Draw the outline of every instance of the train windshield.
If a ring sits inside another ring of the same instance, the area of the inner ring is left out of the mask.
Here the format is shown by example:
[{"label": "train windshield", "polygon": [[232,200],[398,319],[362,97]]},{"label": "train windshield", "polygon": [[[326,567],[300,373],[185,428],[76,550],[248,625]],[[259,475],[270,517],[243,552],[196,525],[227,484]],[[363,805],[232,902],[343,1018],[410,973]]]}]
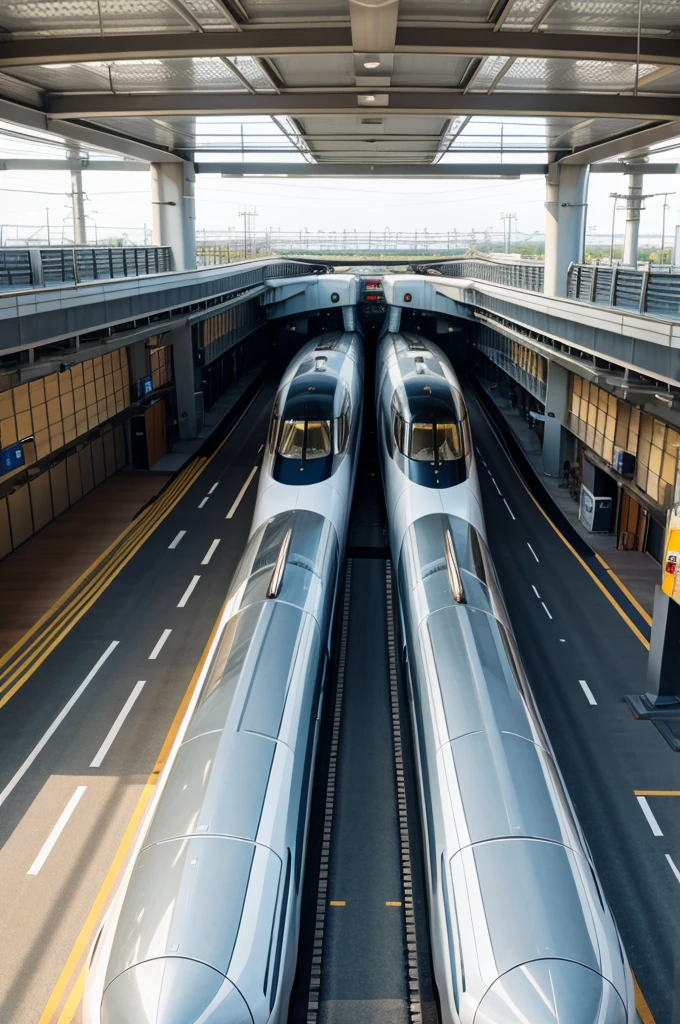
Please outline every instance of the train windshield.
[{"label": "train windshield", "polygon": [[280,455],[285,458],[304,461],[317,459],[326,457],[331,454],[332,446],[331,420],[283,420],[278,450]]},{"label": "train windshield", "polygon": [[411,424],[408,448],[403,453],[409,457],[418,461],[437,462],[450,462],[464,457],[464,453],[459,424],[447,422],[423,423],[415,422]]}]

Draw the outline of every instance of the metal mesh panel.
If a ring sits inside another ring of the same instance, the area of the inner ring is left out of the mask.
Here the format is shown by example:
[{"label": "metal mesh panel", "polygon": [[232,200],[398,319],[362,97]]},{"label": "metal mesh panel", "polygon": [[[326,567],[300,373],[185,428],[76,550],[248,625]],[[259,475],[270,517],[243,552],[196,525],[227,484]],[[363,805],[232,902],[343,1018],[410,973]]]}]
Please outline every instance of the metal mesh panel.
[{"label": "metal mesh panel", "polygon": [[288,87],[302,87],[318,85],[353,86],[355,82],[353,58],[351,54],[325,54],[321,55],[306,55],[276,56],[274,64]]},{"label": "metal mesh panel", "polygon": [[24,286],[30,287],[33,282],[31,270],[30,254],[28,250],[20,251],[0,248],[0,286],[20,288]]},{"label": "metal mesh panel", "polygon": [[491,5],[488,0],[458,0],[454,3],[449,0],[400,0],[399,9],[400,21],[409,20],[421,22],[433,21],[447,23],[454,22],[459,23],[472,20],[485,22]]},{"label": "metal mesh panel", "polygon": [[111,71],[114,87],[129,90],[155,91],[194,90],[200,91],[216,89],[240,92],[246,91],[245,86],[228,66],[218,57],[199,57],[191,58],[136,60],[115,62],[111,67]]},{"label": "metal mesh panel", "polygon": [[[559,58],[518,58],[504,76],[498,86],[499,91],[520,89],[525,90],[570,91],[584,92],[607,91],[632,88],[635,80],[635,62],[625,62],[563,59]],[[641,76],[657,69],[655,65],[640,65]],[[478,75],[475,86],[481,81]]]},{"label": "metal mesh panel", "polygon": [[443,275],[453,277],[465,277],[518,288],[524,290],[539,292],[543,292],[544,270],[543,264],[502,264],[480,260],[462,260],[443,263],[437,266]]},{"label": "metal mesh panel", "polygon": [[252,86],[258,91],[273,91],[273,87],[270,81],[264,73],[256,60],[249,56],[236,56],[231,59],[240,72],[244,75]]},{"label": "metal mesh panel", "polygon": [[502,56],[494,56],[485,58],[479,72],[474,80],[473,86],[473,90],[484,88],[488,88],[492,83],[498,74],[506,65],[510,58]]},{"label": "metal mesh panel", "polygon": [[314,0],[313,5],[307,0],[241,0],[241,4],[252,23],[262,23],[280,21],[286,19],[300,19],[307,23],[311,21],[324,21],[332,19],[349,23],[349,13],[347,0]]},{"label": "metal mesh panel", "polygon": [[120,33],[166,31],[187,31],[188,21],[177,13],[163,0],[101,0],[100,7],[96,0],[15,0],[10,4],[2,4],[2,25],[5,30],[32,36],[51,35],[92,35],[101,32]]},{"label": "metal mesh panel", "polygon": [[674,319],[680,319],[680,275],[661,274],[651,273],[648,284],[647,292],[646,311],[651,314]]},{"label": "metal mesh panel", "polygon": [[422,55],[412,54],[401,54],[395,56],[392,78],[392,86],[441,86],[458,86],[469,63],[469,58],[449,55],[428,55],[425,59]]},{"label": "metal mesh panel", "polygon": [[82,91],[93,92],[110,91],[109,69],[107,65],[101,64],[84,63],[71,65],[65,67],[51,66],[31,66],[12,69],[13,75],[40,88],[60,92]]},{"label": "metal mesh panel", "polygon": [[610,302],[612,275],[612,269],[599,267],[597,272],[597,276],[594,300],[596,304],[609,306]]},{"label": "metal mesh panel", "polygon": [[[639,5],[638,0],[604,0],[595,4],[590,0],[558,0],[556,6],[549,14],[543,23],[552,32],[562,31],[577,32],[602,31],[614,34],[627,33],[631,34],[636,31]],[[648,0],[642,7],[642,18],[641,22],[643,30],[661,30],[665,33],[671,30],[680,28],[680,7],[676,0]]]},{"label": "metal mesh panel", "polygon": [[643,276],[641,272],[632,270],[631,271],[618,269],[616,277],[616,285],[613,305],[619,308],[638,310],[640,305],[640,300]]},{"label": "metal mesh panel", "polygon": [[182,4],[187,10],[201,25],[206,30],[218,30],[222,31],[232,29],[233,26],[225,12],[221,12],[219,8],[220,4],[214,2],[214,0],[182,0]]}]

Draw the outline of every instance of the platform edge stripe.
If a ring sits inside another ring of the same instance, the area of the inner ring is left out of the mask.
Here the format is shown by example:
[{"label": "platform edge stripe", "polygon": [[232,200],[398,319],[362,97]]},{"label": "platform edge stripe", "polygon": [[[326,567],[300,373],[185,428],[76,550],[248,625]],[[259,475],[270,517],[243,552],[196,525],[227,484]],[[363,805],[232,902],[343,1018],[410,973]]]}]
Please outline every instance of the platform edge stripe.
[{"label": "platform edge stripe", "polygon": [[[149,522],[139,536],[128,537],[118,557],[100,568],[100,573],[86,584],[81,592],[74,596],[73,603],[62,609],[44,633],[36,637],[26,652],[17,659],[17,665],[5,670],[5,680],[0,687],[0,694],[12,686],[0,701],[0,710],[30,677],[93,604],[151,535],[184,495],[186,490],[177,492],[174,501],[158,511],[157,516]],[[193,481],[189,481],[186,486],[190,487]]]},{"label": "platform edge stripe", "polygon": [[588,574],[643,645],[649,650],[650,643],[633,622],[611,593],[578,553],[541,506],[520,477],[521,481],[529,496],[545,519],[574,557]]},{"label": "platform edge stripe", "polygon": [[595,556],[608,574],[630,602],[651,628],[652,625],[652,618],[633,595],[614,571],[605,561],[598,552],[595,552]]},{"label": "platform edge stripe", "polygon": [[[120,873],[148,803],[204,668],[227,604],[227,597],[221,606],[201,655],[169,728],[151,772],[146,781],[101,885],[56,983],[40,1016],[38,1024],[48,1024],[52,1020],[68,989],[69,983],[88,948],[88,944],[105,908],[106,904]],[[87,964],[81,970],[84,985]],[[71,1003],[68,999],[64,1009]],[[72,1013],[78,1008],[76,1002]],[[79,975],[75,985],[81,980]]]},{"label": "platform edge stripe", "polygon": [[635,973],[631,970],[634,985],[635,1001],[637,1011],[643,1024],[657,1024],[651,1011],[639,986]]},{"label": "platform edge stripe", "polygon": [[[41,641],[39,636],[27,647],[31,638],[44,627],[53,625],[61,615],[68,614],[68,603],[94,581],[97,573],[103,572],[111,561],[126,544],[134,543],[133,537],[144,531],[152,517],[150,513],[157,511],[158,503],[154,502],[138,519],[131,522],[113,542],[57,600],[41,617],[0,659],[0,668],[8,663],[14,654],[19,658],[27,656],[35,645]],[[14,670],[9,666],[0,671],[0,678],[6,677],[7,673]],[[170,493],[170,487],[159,501],[165,500],[165,495]]]}]

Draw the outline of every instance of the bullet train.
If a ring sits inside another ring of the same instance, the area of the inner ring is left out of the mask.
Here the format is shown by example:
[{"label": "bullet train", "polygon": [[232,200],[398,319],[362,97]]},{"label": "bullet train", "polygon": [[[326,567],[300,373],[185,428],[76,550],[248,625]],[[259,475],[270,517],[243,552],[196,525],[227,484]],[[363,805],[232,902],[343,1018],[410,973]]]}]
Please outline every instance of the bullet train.
[{"label": "bullet train", "polygon": [[129,865],[92,949],[83,1002],[83,1024],[283,1024],[286,1020],[296,964],[301,894],[311,787],[332,619],[360,441],[363,356],[358,334],[327,335],[305,347],[289,367],[276,400],[251,536],[232,583],[205,666],[139,832]]},{"label": "bullet train", "polygon": [[435,346],[409,334],[385,334],[379,346],[376,387],[379,444],[393,564],[396,568],[405,663],[410,697],[424,838],[433,966],[444,1024],[633,1024],[636,1019],[632,979],[621,941],[527,682],[486,543],[467,415],[457,380],[443,353]]}]

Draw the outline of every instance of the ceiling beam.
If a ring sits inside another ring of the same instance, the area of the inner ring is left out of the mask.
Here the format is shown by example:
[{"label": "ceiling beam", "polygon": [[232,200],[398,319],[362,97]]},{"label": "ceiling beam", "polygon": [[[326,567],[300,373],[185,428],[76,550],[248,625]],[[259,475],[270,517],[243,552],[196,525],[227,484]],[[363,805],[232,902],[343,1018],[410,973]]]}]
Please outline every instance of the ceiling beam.
[{"label": "ceiling beam", "polygon": [[680,119],[668,121],[662,124],[647,127],[618,138],[581,149],[560,159],[558,163],[570,165],[580,165],[593,164],[597,161],[609,160],[634,155],[646,155],[650,146],[677,138],[680,145]]},{"label": "ceiling beam", "polygon": [[295,164],[285,162],[269,163],[199,162],[195,164],[196,174],[219,174],[223,177],[238,178],[253,176],[260,177],[274,176],[301,177],[363,177],[386,178],[414,177],[425,178],[495,178],[502,177],[517,178],[523,175],[541,176],[547,173],[547,164],[484,163],[444,164],[373,163],[366,161],[353,163]]},{"label": "ceiling beam", "polygon": [[350,0],[349,6],[350,12],[352,42],[354,53],[393,53],[396,38],[399,0]]},{"label": "ceiling beam", "polygon": [[[5,40],[0,37],[0,68],[57,63],[172,57],[227,56],[265,56],[354,52],[350,27],[333,27],[256,29],[245,26],[240,31],[94,36],[59,36]],[[566,57],[576,59],[634,61],[637,55],[635,37],[593,33],[534,33],[526,31],[500,32],[474,28],[449,28],[434,25],[427,27],[401,27],[396,32],[395,53],[454,54],[476,57],[500,55],[520,57]],[[642,36],[640,60],[644,63],[680,66],[680,49],[677,38],[661,36]]]},{"label": "ceiling beam", "polygon": [[66,121],[55,121],[41,111],[0,98],[0,119],[18,125],[46,133],[56,139],[62,139],[68,142],[77,142],[87,147],[147,162],[182,162],[180,157],[161,148],[126,137],[119,136],[99,127],[95,128]]},{"label": "ceiling beam", "polygon": [[149,172],[149,164],[141,161],[96,159],[91,161],[87,159],[73,160],[44,159],[38,158],[11,158],[4,160],[0,160],[0,171],[28,170],[33,171],[53,170],[78,171],[116,171]]},{"label": "ceiling beam", "polygon": [[102,118],[131,115],[146,116],[237,114],[287,115],[338,114],[355,116],[358,112],[376,108],[381,113],[450,117],[455,115],[536,116],[614,117],[641,120],[661,120],[680,119],[680,96],[664,97],[596,93],[496,92],[492,94],[462,93],[451,90],[405,90],[375,93],[373,104],[364,95],[355,91],[331,92],[320,91],[254,95],[226,93],[131,94],[46,94],[45,103],[49,116],[56,119]]}]

